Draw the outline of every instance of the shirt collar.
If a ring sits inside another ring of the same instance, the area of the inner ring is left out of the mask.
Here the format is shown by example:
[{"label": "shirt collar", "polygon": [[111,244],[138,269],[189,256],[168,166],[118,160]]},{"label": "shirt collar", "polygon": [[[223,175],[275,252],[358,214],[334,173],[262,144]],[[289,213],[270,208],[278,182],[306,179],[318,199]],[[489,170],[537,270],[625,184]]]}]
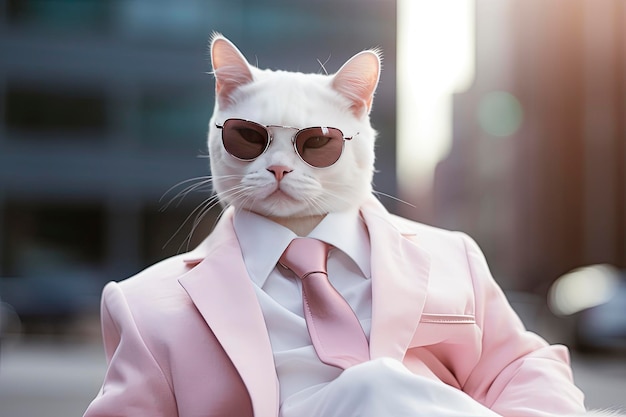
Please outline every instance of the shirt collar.
[{"label": "shirt collar", "polygon": [[[262,216],[246,210],[238,210],[235,214],[233,221],[235,231],[241,248],[244,261],[251,279],[260,287],[262,287],[286,248],[293,239],[297,237],[292,231]],[[367,279],[371,276],[370,267],[370,243],[366,227],[357,209],[348,211],[329,213],[308,236],[318,239],[330,244],[343,252],[353,260]]]}]

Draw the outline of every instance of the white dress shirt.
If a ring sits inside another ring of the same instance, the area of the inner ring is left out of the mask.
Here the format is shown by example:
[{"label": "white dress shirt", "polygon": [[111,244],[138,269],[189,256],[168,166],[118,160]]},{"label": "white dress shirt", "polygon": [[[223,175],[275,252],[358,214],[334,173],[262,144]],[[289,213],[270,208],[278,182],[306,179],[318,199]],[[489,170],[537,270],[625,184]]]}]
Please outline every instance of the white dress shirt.
[{"label": "white dress shirt", "polygon": [[[292,231],[262,216],[245,210],[235,213],[234,226],[249,276],[254,283],[271,341],[280,388],[280,400],[282,405],[291,396],[306,398],[340,376],[342,370],[322,363],[317,356],[308,333],[303,315],[302,284],[292,273],[277,265],[278,260],[290,242],[297,237]],[[331,213],[307,236],[321,240],[333,246],[330,252],[327,266],[330,281],[353,308],[368,338],[371,324],[371,299],[370,245],[367,230],[358,210],[343,212]]]},{"label": "white dress shirt", "polygon": [[[234,226],[249,275],[254,284],[270,337],[280,388],[280,417],[378,417],[382,416],[411,417],[427,415],[431,417],[498,417],[498,415],[475,401],[466,394],[439,381],[412,374],[401,362],[388,358],[378,358],[344,370],[321,363],[315,352],[303,316],[302,290],[300,281],[292,273],[277,265],[278,260],[290,242],[297,236],[288,229],[261,216],[247,211],[238,211],[234,219]],[[308,236],[324,241],[332,245],[327,266],[330,281],[353,308],[368,338],[370,333],[372,302],[369,236],[365,225],[356,209],[355,211],[328,214]]]}]

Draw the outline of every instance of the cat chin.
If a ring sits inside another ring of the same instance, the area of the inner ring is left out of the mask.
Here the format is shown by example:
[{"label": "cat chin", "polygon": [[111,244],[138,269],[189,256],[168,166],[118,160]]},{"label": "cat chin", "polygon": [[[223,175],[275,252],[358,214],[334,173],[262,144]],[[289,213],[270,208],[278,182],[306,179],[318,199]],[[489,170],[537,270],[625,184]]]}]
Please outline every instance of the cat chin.
[{"label": "cat chin", "polygon": [[[258,200],[253,206],[242,206],[241,208],[258,213],[259,214],[266,217],[285,218],[295,218],[315,216],[326,214],[324,210],[315,208],[300,201],[285,199],[277,199],[277,198],[259,202]],[[234,204],[236,208],[239,205]]]},{"label": "cat chin", "polygon": [[301,199],[294,198],[285,193],[271,195],[266,198],[255,198],[229,202],[238,209],[244,209],[271,218],[301,218],[318,216],[327,214],[330,212],[338,212],[347,210],[358,206],[365,199],[355,195],[351,200],[332,201],[326,198],[323,203],[316,203],[315,200]]}]

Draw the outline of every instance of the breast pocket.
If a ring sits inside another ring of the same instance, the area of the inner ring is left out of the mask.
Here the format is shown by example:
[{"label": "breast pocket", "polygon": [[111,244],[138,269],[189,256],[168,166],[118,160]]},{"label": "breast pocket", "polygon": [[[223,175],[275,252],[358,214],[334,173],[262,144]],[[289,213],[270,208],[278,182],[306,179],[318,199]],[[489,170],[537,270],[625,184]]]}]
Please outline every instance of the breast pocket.
[{"label": "breast pocket", "polygon": [[429,346],[439,344],[470,344],[475,345],[480,339],[480,332],[476,324],[476,320],[474,315],[460,314],[445,314],[423,313],[409,348],[424,346]]}]

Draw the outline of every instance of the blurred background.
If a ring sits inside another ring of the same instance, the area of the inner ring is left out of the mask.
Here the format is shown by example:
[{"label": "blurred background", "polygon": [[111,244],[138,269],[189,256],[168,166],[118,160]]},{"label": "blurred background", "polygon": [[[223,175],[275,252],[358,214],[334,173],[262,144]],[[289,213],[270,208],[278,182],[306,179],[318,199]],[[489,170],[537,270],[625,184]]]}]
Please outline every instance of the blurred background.
[{"label": "blurred background", "polygon": [[209,192],[192,194],[165,207],[184,187],[180,182],[209,173],[205,140],[214,98],[207,41],[214,30],[224,33],[259,67],[307,72],[335,71],[353,54],[373,46],[384,51],[384,67],[371,118],[378,132],[376,188],[383,203],[393,212],[425,223],[469,233],[482,246],[495,276],[530,329],[555,342],[568,344],[573,350],[575,378],[588,395],[589,407],[626,406],[626,133],[626,4],[621,0],[303,0],[0,0],[0,416],[16,417],[81,415],[99,388],[105,369],[98,318],[100,290],[108,280],[121,280],[159,260],[192,247],[210,232],[220,208],[211,211],[192,232],[197,207]]}]

